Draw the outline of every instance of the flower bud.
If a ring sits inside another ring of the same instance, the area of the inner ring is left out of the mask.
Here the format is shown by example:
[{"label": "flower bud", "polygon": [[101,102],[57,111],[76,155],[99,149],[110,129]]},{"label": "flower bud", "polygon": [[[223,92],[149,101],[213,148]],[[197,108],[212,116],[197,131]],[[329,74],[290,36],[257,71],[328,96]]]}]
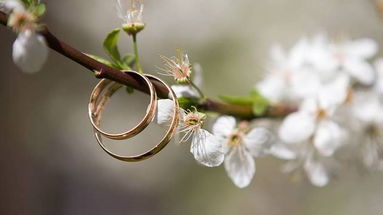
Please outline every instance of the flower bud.
[{"label": "flower bud", "polygon": [[183,54],[180,50],[179,52],[179,56],[177,57],[174,56],[169,58],[164,56],[161,56],[162,60],[163,58],[165,68],[160,68],[161,71],[166,72],[162,75],[165,75],[172,76],[177,83],[178,84],[183,84],[187,85],[190,84],[190,77],[192,72],[191,69],[191,65],[187,54]]},{"label": "flower bud", "polygon": [[27,30],[20,33],[17,38],[13,45],[13,59],[17,66],[25,72],[32,73],[36,72],[41,69],[46,60],[48,53],[48,49],[46,45],[45,39],[40,35],[30,30]]},{"label": "flower bud", "polygon": [[122,29],[130,35],[136,34],[142,30],[144,29],[144,23],[126,23],[122,25]]},{"label": "flower bud", "polygon": [[142,20],[143,8],[144,6],[142,2],[138,0],[117,0],[117,2],[116,7],[118,16],[123,22],[122,26],[123,30],[127,32],[130,35],[135,34],[139,32],[144,29],[144,24]]},{"label": "flower bud", "polygon": [[15,32],[19,33],[23,31],[30,30],[35,30],[38,28],[37,19],[33,14],[28,11],[24,10],[15,10],[10,14],[7,25],[12,28]]}]

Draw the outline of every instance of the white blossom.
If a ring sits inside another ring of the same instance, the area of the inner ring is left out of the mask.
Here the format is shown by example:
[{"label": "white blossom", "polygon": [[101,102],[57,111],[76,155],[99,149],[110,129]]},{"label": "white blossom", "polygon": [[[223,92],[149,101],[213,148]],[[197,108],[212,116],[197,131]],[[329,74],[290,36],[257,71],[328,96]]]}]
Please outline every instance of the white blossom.
[{"label": "white blossom", "polygon": [[120,19],[124,22],[124,24],[130,25],[132,24],[139,25],[143,25],[143,12],[144,6],[141,0],[117,0],[116,5],[117,14]]},{"label": "white blossom", "polygon": [[265,153],[268,140],[270,139],[270,132],[264,128],[254,128],[249,131],[247,125],[241,127],[241,123],[237,128],[235,118],[230,116],[220,116],[213,126],[213,132],[215,136],[219,137],[220,141],[224,146],[226,153],[224,165],[227,173],[230,178],[236,186],[243,188],[249,185],[255,173],[256,169],[254,158],[259,156]]},{"label": "white blossom", "polygon": [[307,39],[302,39],[295,45],[289,53],[285,53],[283,49],[278,45],[274,45],[270,51],[271,61],[271,65],[269,69],[269,72],[264,80],[257,84],[256,88],[261,94],[269,99],[274,102],[279,102],[289,98],[291,92],[289,91],[293,76],[301,69],[305,60],[305,54],[308,48]]},{"label": "white blossom", "polygon": [[[319,187],[323,187],[329,183],[331,175],[338,167],[338,163],[331,157],[324,156],[319,153],[313,145],[309,140],[309,142],[299,143],[301,144],[287,145],[280,144],[279,148],[288,153],[287,162],[283,168],[283,172],[299,174],[301,169],[303,169],[307,176],[307,177],[312,184]],[[272,154],[279,158],[278,153],[277,155],[273,152]],[[282,157],[282,159],[286,159],[286,157]]]},{"label": "white blossom", "polygon": [[[176,85],[172,85],[171,87],[175,93],[177,97],[197,98],[200,96],[197,90],[189,84],[184,85],[180,84]],[[202,76],[203,71],[201,66],[197,63],[193,64],[193,74],[192,81],[197,87],[201,87],[203,82],[203,74]]]},{"label": "white blossom", "polygon": [[40,35],[30,30],[27,30],[20,33],[17,38],[13,44],[13,60],[19,68],[25,72],[32,73],[39,71],[45,62],[47,58],[48,54],[48,49],[46,45],[45,39]]},{"label": "white blossom", "polygon": [[0,1],[0,10],[4,9],[10,13],[8,21],[8,25],[18,34],[17,38],[13,44],[13,51],[12,55],[14,63],[23,71],[29,73],[33,73],[39,71],[47,59],[48,51],[44,37],[38,34],[37,31],[39,27],[37,23],[37,17],[29,11],[25,9],[24,5],[19,1],[10,0]]},{"label": "white blossom", "polygon": [[313,143],[320,153],[325,156],[330,156],[342,145],[346,131],[335,122],[332,118],[335,111],[338,105],[345,101],[347,94],[348,81],[343,75],[336,80],[334,82],[323,87],[316,98],[305,99],[302,104],[298,112],[293,113],[287,116],[283,122],[279,130],[279,135],[282,140],[287,143],[298,143],[306,141],[313,137]]},{"label": "white blossom", "polygon": [[268,153],[280,159],[287,160],[292,160],[297,159],[297,154],[295,151],[295,146],[290,144],[286,144],[283,142],[279,140],[277,141],[271,145],[269,150]]},{"label": "white blossom", "polygon": [[[201,164],[210,167],[219,166],[223,162],[224,158],[224,153],[223,149],[222,144],[220,144],[217,137],[216,137],[208,131],[202,128],[206,115],[197,111],[186,111],[180,108],[180,124],[178,129],[180,133],[183,133],[183,137],[181,138],[180,142],[184,142],[191,138],[191,146],[190,151],[194,156],[195,159]],[[156,120],[157,124],[166,124],[172,119],[174,107],[173,105],[173,101],[169,99],[162,99],[158,100],[158,104]]]},{"label": "white blossom", "polygon": [[315,159],[311,156],[309,156],[305,161],[303,166],[310,181],[313,185],[320,187],[327,185],[329,181],[329,172],[327,168],[325,167],[324,163],[320,162],[320,160]]},{"label": "white blossom", "polygon": [[352,112],[354,116],[359,122],[360,138],[357,138],[357,151],[366,167],[372,169],[376,169],[383,170],[383,103],[379,97],[377,93],[373,92],[367,92],[361,93],[355,96]]},{"label": "white blossom", "polygon": [[374,40],[367,38],[362,39],[352,40],[343,40],[330,44],[330,52],[332,56],[332,62],[328,61],[327,63],[333,63],[334,70],[342,71],[348,74],[353,78],[363,84],[371,84],[374,80],[374,72],[373,67],[366,61],[374,56],[377,52],[378,46]]},{"label": "white blossom", "polygon": [[157,68],[164,73],[160,73],[160,74],[168,76],[173,77],[176,82],[183,84],[190,84],[190,77],[192,72],[191,70],[191,66],[188,55],[183,53],[182,51],[178,51],[178,56],[173,56],[171,57],[161,56],[162,59],[164,64],[164,68]]},{"label": "white blossom", "polygon": [[376,60],[374,64],[375,69],[377,78],[376,82],[374,86],[374,90],[376,90],[379,94],[383,95],[383,58],[380,58]]},{"label": "white blossom", "polygon": [[271,65],[268,73],[265,79],[258,83],[256,87],[261,94],[275,103],[282,102],[296,102],[313,95],[320,89],[323,74],[327,70],[322,61],[326,59],[326,52],[321,42],[319,35],[316,39],[310,40],[304,38],[298,41],[287,55],[279,46],[273,46],[271,50]]},{"label": "white blossom", "polygon": [[1,1],[0,2],[0,11],[1,11],[8,14],[12,12],[13,11],[25,11],[25,8],[23,4],[18,0],[3,0]]}]

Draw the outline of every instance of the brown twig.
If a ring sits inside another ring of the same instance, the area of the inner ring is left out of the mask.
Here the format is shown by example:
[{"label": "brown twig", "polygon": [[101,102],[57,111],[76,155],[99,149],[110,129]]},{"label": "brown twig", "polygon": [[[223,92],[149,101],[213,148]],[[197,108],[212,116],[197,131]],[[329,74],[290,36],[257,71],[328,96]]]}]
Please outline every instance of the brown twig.
[{"label": "brown twig", "polygon": [[[60,40],[49,31],[47,27],[44,27],[39,33],[44,36],[49,47],[64,56],[78,63],[96,74],[96,77],[101,79],[104,78],[112,80],[133,88],[146,93],[149,93],[148,89],[144,86],[147,86],[140,80],[126,73],[124,73],[99,62],[87,56],[87,55],[72,47]],[[263,116],[255,116],[252,111],[251,107],[247,106],[225,104],[211,99],[207,99],[199,106],[207,111],[216,112],[220,114],[225,114],[235,116],[240,118],[247,119],[266,117],[281,117],[295,111],[295,108],[280,106],[271,107]],[[169,93],[167,89],[159,83],[155,81],[153,81],[159,97],[163,98],[167,98]],[[8,16],[4,13],[0,11],[0,24],[7,25]]]}]

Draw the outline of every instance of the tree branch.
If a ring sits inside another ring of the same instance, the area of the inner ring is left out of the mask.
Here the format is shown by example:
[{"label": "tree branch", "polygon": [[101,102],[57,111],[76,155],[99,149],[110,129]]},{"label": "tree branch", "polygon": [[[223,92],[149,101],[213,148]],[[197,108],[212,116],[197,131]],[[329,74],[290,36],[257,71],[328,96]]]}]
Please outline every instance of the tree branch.
[{"label": "tree branch", "polygon": [[[47,27],[44,27],[39,33],[44,36],[49,47],[64,56],[78,63],[88,69],[100,79],[103,78],[109,79],[120,83],[146,93],[150,93],[143,81],[131,75],[122,72],[99,62],[89,57],[85,54],[60,40],[49,31]],[[271,107],[263,116],[255,116],[252,111],[251,107],[247,106],[234,105],[226,104],[209,99],[205,99],[201,106],[204,110],[224,114],[232,115],[241,118],[248,119],[266,117],[281,117],[295,111],[295,108],[280,106]],[[159,97],[162,98],[168,98],[169,91],[157,81],[153,81]],[[0,11],[0,24],[7,25],[8,16],[4,13]]]}]

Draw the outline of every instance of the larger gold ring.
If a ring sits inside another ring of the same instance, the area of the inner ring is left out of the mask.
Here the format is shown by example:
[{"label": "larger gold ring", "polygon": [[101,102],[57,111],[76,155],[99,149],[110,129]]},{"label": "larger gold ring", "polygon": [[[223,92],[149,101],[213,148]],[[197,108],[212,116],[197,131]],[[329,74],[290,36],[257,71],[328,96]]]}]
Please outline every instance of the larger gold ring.
[{"label": "larger gold ring", "polygon": [[[134,71],[124,71],[133,75],[136,75],[144,80],[148,87],[150,92],[150,102],[146,111],[146,113],[142,120],[134,127],[126,132],[120,133],[108,133],[100,129],[93,119],[101,118],[97,116],[101,115],[107,99],[117,90],[123,85],[106,79],[101,80],[96,86],[92,92],[89,103],[88,108],[89,118],[93,128],[103,135],[111,139],[119,140],[126,139],[132,137],[136,135],[146,128],[153,119],[155,115],[157,104],[157,96],[156,91],[153,85],[149,79],[145,76],[141,74]],[[109,88],[107,93],[103,96],[105,97],[101,99],[100,98],[101,93],[110,83],[114,83]],[[101,101],[97,104],[99,100]]]},{"label": "larger gold ring", "polygon": [[[166,133],[159,143],[155,146],[147,151],[141,154],[129,156],[120,155],[113,152],[108,149],[103,143],[101,134],[95,129],[95,136],[97,141],[100,146],[106,153],[115,158],[122,161],[131,162],[135,162],[144,160],[149,158],[161,151],[170,141],[173,137],[177,130],[179,119],[180,114],[179,109],[179,104],[176,95],[172,89],[163,81],[155,76],[149,75],[144,75],[152,80],[156,80],[165,86],[169,91],[173,101],[174,107],[172,119],[170,126]],[[100,124],[101,113],[95,118],[95,122],[97,125]],[[98,108],[102,109],[105,103],[100,103]],[[110,92],[113,94],[113,91]]]}]

